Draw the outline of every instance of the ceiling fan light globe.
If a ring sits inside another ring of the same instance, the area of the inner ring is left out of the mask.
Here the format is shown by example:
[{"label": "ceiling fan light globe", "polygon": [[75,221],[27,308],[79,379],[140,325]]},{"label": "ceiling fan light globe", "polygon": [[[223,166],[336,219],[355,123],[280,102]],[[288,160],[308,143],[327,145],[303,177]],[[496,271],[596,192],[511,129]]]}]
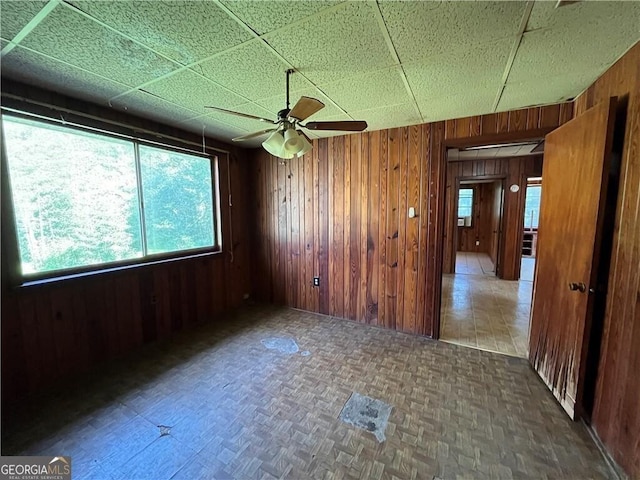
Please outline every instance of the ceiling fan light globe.
[{"label": "ceiling fan light globe", "polygon": [[298,154],[304,147],[303,138],[295,129],[291,128],[286,130],[284,136],[284,151],[293,155]]},{"label": "ceiling fan light globe", "polygon": [[276,131],[269,136],[262,144],[263,148],[269,153],[274,156],[282,158],[282,154],[284,149],[284,138],[281,131]]},{"label": "ceiling fan light globe", "polygon": [[297,153],[297,157],[301,157],[307,153],[312,149],[312,144],[303,136],[301,136],[303,143],[303,148]]}]

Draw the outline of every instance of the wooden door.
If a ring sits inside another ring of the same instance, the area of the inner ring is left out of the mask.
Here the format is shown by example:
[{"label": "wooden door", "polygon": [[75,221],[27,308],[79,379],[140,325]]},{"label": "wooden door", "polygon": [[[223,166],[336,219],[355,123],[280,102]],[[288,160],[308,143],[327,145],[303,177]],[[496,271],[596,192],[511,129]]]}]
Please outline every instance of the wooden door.
[{"label": "wooden door", "polygon": [[543,170],[545,186],[542,192],[538,240],[538,251],[531,319],[529,354],[530,362],[566,411],[574,419],[581,414],[584,369],[591,323],[590,319],[594,294],[590,291],[595,285],[606,194],[608,169],[612,144],[616,101],[613,97],[609,101],[601,103],[555,130],[546,136]]}]

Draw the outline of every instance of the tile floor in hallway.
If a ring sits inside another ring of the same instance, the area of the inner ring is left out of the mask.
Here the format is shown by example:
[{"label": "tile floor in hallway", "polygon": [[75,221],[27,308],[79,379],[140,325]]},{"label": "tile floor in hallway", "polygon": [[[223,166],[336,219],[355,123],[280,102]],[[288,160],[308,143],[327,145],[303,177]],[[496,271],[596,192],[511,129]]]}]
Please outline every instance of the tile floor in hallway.
[{"label": "tile floor in hallway", "polygon": [[[528,357],[528,332],[533,283],[529,281],[507,281],[498,279],[494,274],[484,274],[482,268],[470,268],[471,265],[486,265],[491,262],[488,255],[471,253],[458,252],[456,259],[456,274],[443,274],[441,314],[441,339],[448,342],[521,357]],[[528,261],[525,265],[527,271],[533,269]],[[473,274],[458,273],[472,270]],[[459,269],[458,258],[461,263]]]},{"label": "tile floor in hallway", "polygon": [[[609,478],[610,472],[582,424],[570,421],[525,360],[285,308],[250,306],[225,321],[223,327],[211,325],[175,337],[171,342],[153,346],[129,359],[118,361],[76,385],[23,406],[22,412],[4,412],[2,454],[72,455],[73,480],[92,479],[310,479],[473,479],[496,478],[568,479]],[[340,412],[354,391],[389,404],[392,408],[382,444],[371,433],[338,420]],[[272,337],[294,339],[300,347],[274,350],[261,341]]]}]

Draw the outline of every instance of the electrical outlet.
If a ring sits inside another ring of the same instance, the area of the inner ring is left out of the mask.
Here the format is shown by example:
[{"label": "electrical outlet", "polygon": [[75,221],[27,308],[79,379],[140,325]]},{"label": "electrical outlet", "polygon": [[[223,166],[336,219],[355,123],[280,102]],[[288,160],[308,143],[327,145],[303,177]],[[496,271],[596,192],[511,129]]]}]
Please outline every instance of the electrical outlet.
[{"label": "electrical outlet", "polygon": [[320,285],[320,277],[313,277],[313,285],[317,287],[321,286]]},{"label": "electrical outlet", "polygon": [[481,242],[477,241],[475,242],[476,246],[479,246],[481,244],[479,243]]}]

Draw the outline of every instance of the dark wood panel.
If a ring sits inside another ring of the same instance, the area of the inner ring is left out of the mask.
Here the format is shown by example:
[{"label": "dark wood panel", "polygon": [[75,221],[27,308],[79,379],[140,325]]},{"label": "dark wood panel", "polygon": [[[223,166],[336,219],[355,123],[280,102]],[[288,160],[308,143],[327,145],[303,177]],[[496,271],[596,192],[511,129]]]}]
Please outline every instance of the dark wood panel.
[{"label": "dark wood panel", "polygon": [[[472,220],[471,225],[467,227],[457,226],[458,234],[457,251],[468,252],[485,253],[489,254],[491,250],[493,203],[494,188],[492,183],[473,183],[463,185],[462,188],[472,188],[474,192]],[[484,168],[478,168],[474,173],[479,176],[483,176]],[[484,163],[480,161],[474,163]]]},{"label": "dark wood panel", "polygon": [[[272,298],[274,302],[427,336],[437,336],[444,235],[453,236],[445,224],[445,192],[448,199],[451,190],[446,178],[445,146],[449,144],[524,138],[536,138],[551,130],[551,126],[539,127],[543,115],[547,126],[555,118],[555,127],[561,120],[562,107],[544,110],[537,107],[519,112],[510,112],[315,140],[312,152],[303,158],[289,160],[287,169],[298,174],[297,189],[289,188],[289,178],[271,173],[281,168],[279,161],[260,149],[255,150],[250,173],[257,188],[252,189],[253,220],[254,249],[265,253],[254,253],[256,271],[263,273],[253,287],[258,298]],[[281,238],[287,238],[289,228],[304,233],[304,249],[311,255],[314,275],[320,276],[320,287],[309,288],[306,295],[285,293],[283,287],[302,292],[298,284],[312,282],[307,262],[282,262],[291,257],[292,245]],[[507,175],[510,171],[506,162],[492,161],[460,162],[461,175]],[[529,167],[515,170],[514,177],[519,179]],[[408,218],[408,207],[416,208],[416,218]],[[305,203],[295,216],[286,211]],[[299,219],[299,225],[291,224],[290,217]],[[485,232],[483,243],[489,242]]]},{"label": "dark wood panel", "polygon": [[[607,182],[611,160],[616,101],[612,98],[579,116],[546,137],[543,177],[548,179],[542,192],[538,238],[537,257],[530,330],[529,360],[571,418],[580,418],[584,413],[584,386],[585,361],[591,330],[594,296],[587,290],[595,285],[597,279],[607,193]],[[583,292],[567,288],[573,282],[579,282],[586,286]]]},{"label": "dark wood panel", "polygon": [[[248,152],[207,138],[207,144],[231,151],[228,163],[226,154],[218,155],[219,167],[223,252],[195,259],[182,259],[68,280],[15,288],[5,272],[19,262],[16,253],[7,251],[10,214],[4,207],[2,213],[3,249],[2,262],[2,401],[10,405],[29,393],[44,389],[72,375],[89,370],[96,365],[128,353],[146,343],[162,339],[199,321],[214,321],[219,314],[241,304],[245,292],[250,293],[249,258],[249,223],[247,217],[250,198],[245,191],[249,177]],[[90,114],[92,125],[106,127],[98,119],[124,132],[128,129],[137,128],[170,136],[166,143],[177,144],[182,140],[201,149],[202,137],[118,111],[3,79],[3,90],[25,99],[34,99],[78,112],[73,118],[80,121]],[[12,106],[28,110],[34,108],[29,103],[12,100]],[[262,204],[255,210],[262,213],[265,223],[269,214]],[[39,109],[37,114],[51,114],[48,109]],[[227,204],[231,195],[233,206]],[[114,122],[128,127],[116,127]],[[260,264],[268,260],[261,256]]]},{"label": "dark wood panel", "polygon": [[638,373],[640,369],[640,267],[640,213],[638,207],[640,202],[640,42],[630,50],[583,94],[575,100],[576,114],[584,113],[595,104],[612,96],[617,96],[620,104],[626,107],[626,121],[621,163],[615,226],[607,292],[607,298],[592,424],[606,448],[632,479],[640,477],[640,385]]}]

